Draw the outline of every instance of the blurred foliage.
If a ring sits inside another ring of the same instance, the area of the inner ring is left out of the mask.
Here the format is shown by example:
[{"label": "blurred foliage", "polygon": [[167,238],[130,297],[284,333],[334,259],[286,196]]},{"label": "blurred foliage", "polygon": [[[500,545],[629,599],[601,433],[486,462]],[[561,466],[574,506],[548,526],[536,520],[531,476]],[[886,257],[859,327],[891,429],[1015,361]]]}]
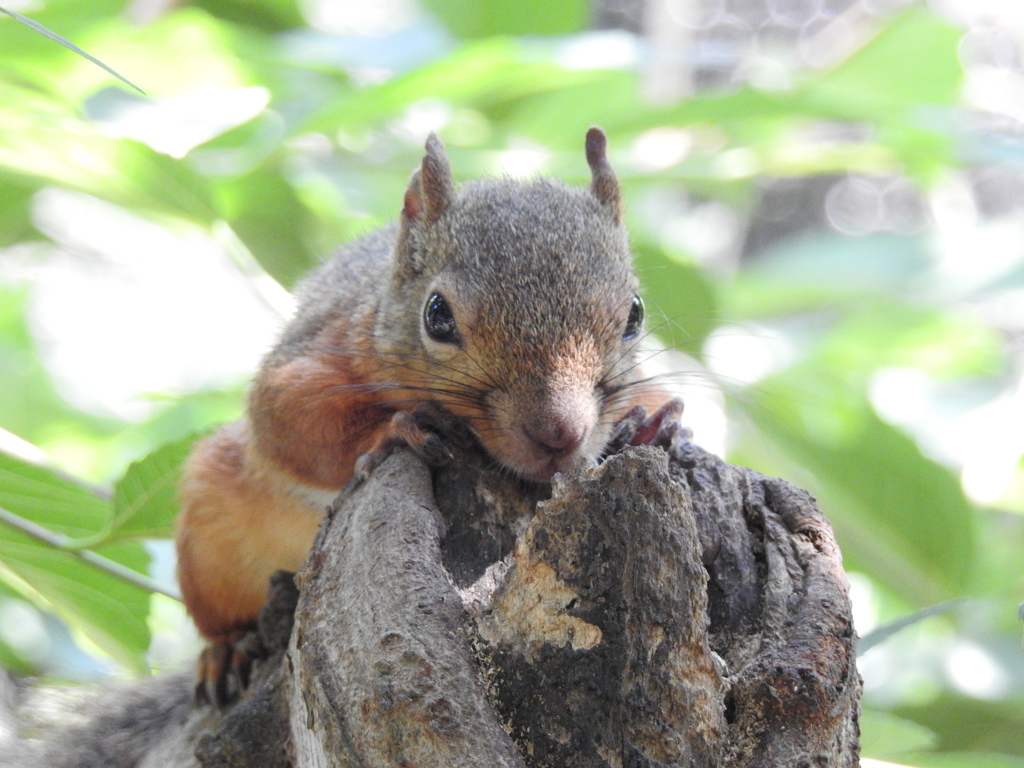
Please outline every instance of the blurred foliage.
[{"label": "blurred foliage", "polygon": [[[29,442],[0,455],[0,508],[69,538],[56,547],[0,521],[0,618],[18,604],[61,617],[79,641],[134,669],[144,669],[151,640],[149,592],[81,561],[76,552],[93,551],[145,574],[152,542],[172,535],[175,479],[193,435],[239,413],[242,380],[155,392],[141,421],[79,405],[47,363],[50,346],[34,313],[33,269],[60,252],[88,264],[95,254],[47,225],[44,201],[52,189],[86,194],[174,233],[199,232],[229,252],[242,279],[265,292],[265,273],[288,287],[337,243],[394,218],[427,130],[439,130],[461,179],[496,173],[520,156],[534,169],[578,183],[586,178],[581,139],[590,124],[605,127],[624,188],[638,263],[659,336],[714,368],[708,345],[725,328],[786,336],[791,353],[753,385],[699,373],[728,393],[731,459],[812,488],[835,526],[848,566],[868,578],[877,619],[888,620],[956,597],[968,604],[920,625],[938,666],[966,640],[985,649],[1016,688],[986,701],[960,692],[942,672],[870,699],[863,725],[865,755],[918,766],[1023,765],[1024,704],[1015,603],[1020,599],[1023,493],[1008,494],[997,509],[980,509],[965,498],[956,473],[912,433],[877,412],[870,390],[881,370],[914,369],[938,384],[983,400],[1012,388],[1011,365],[999,336],[962,303],[1020,283],[1021,260],[1000,279],[949,288],[942,283],[932,232],[921,230],[846,237],[825,226],[792,230],[731,262],[703,258],[686,234],[702,213],[728,216],[742,239],[756,232],[767,179],[827,178],[839,174],[910,178],[925,191],[947,182],[987,138],[962,131],[961,29],[918,6],[876,24],[874,35],[827,70],[794,69],[787,87],[770,90],[742,84],[659,105],[645,99],[642,54],[616,68],[566,63],[574,46],[603,40],[586,33],[589,9],[583,2],[506,4],[491,0],[428,0],[428,14],[368,35],[316,30],[290,0],[204,0],[181,6],[140,27],[126,21],[124,0],[48,0],[33,17],[124,74],[150,94],[145,99],[116,86],[104,71],[12,20],[0,17],[0,247],[0,427]],[[10,632],[0,631],[0,661],[16,671],[54,671],[54,664],[33,658]],[[895,664],[921,651],[902,633],[873,650]],[[668,138],[658,163],[641,158],[643,142]],[[111,487],[103,493],[65,473]],[[1001,148],[1002,156],[1021,162],[1020,150]]]}]

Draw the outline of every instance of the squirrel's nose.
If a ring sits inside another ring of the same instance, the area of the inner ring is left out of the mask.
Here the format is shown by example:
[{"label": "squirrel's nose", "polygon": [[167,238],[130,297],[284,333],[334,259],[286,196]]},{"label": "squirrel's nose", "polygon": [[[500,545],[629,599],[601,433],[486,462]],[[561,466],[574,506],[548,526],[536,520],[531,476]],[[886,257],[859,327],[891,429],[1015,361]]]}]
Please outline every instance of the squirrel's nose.
[{"label": "squirrel's nose", "polygon": [[585,426],[567,419],[550,418],[525,425],[524,430],[529,438],[543,450],[549,453],[559,455],[566,455],[574,453],[581,445],[586,435],[586,430]]}]

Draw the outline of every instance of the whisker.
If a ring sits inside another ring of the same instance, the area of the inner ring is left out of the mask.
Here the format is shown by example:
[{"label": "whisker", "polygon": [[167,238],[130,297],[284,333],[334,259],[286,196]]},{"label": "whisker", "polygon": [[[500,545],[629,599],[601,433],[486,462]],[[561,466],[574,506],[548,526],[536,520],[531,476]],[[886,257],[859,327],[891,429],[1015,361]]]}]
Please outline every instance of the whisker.
[{"label": "whisker", "polygon": [[[358,350],[345,347],[337,347],[329,345],[320,345],[319,349],[328,354],[334,354],[342,358],[369,359],[379,362],[383,359],[391,358],[393,366],[401,366],[403,362],[415,362],[422,363],[432,369],[441,366],[457,373],[484,390],[493,388],[493,379],[483,364],[466,350],[464,355],[481,375],[476,375],[463,368],[456,368],[436,359],[420,354],[382,349],[376,349],[365,353]],[[376,337],[385,341],[384,337]]]}]

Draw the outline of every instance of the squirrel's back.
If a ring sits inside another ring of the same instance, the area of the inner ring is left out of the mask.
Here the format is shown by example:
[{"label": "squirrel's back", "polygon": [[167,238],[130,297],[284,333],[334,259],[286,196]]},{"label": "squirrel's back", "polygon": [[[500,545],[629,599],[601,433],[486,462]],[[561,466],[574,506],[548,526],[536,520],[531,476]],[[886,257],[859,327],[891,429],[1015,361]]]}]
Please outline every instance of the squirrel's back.
[{"label": "squirrel's back", "polygon": [[387,274],[398,228],[393,224],[373,231],[346,245],[299,282],[295,288],[296,314],[288,323],[270,357],[290,349],[301,348],[315,338],[318,332],[333,319],[352,314],[356,302],[374,298]]}]

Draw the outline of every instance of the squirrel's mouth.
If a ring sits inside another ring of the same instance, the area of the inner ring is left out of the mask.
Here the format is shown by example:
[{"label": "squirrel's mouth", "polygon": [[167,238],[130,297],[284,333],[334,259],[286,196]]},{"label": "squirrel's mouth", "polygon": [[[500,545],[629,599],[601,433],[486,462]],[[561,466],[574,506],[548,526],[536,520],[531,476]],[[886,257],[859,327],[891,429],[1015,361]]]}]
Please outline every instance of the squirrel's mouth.
[{"label": "squirrel's mouth", "polygon": [[555,474],[566,472],[579,466],[592,465],[597,458],[580,446],[572,451],[556,453],[544,451],[531,450],[529,456],[519,456],[516,461],[502,461],[525,480],[536,482],[550,482]]},{"label": "squirrel's mouth", "polygon": [[563,472],[576,467],[585,462],[585,457],[581,454],[577,453],[569,460],[551,459],[544,467],[541,473],[545,482],[549,482],[556,473]]},{"label": "squirrel's mouth", "polygon": [[518,474],[525,479],[536,482],[550,482],[554,475],[563,470],[557,459],[551,459],[539,466],[526,468],[522,467],[517,468]]},{"label": "squirrel's mouth", "polygon": [[542,465],[527,467],[521,465],[513,466],[506,464],[511,469],[522,479],[532,482],[541,482],[545,483],[550,482],[555,474],[564,470],[567,468],[558,466],[558,462],[550,461]]},{"label": "squirrel's mouth", "polygon": [[499,462],[525,480],[537,482],[550,482],[553,475],[591,464],[598,458],[608,437],[607,432],[599,418],[599,403],[588,391],[587,396],[568,397],[550,402],[542,399],[539,405],[525,407],[522,402],[493,404],[494,428],[478,434],[485,449]]}]

